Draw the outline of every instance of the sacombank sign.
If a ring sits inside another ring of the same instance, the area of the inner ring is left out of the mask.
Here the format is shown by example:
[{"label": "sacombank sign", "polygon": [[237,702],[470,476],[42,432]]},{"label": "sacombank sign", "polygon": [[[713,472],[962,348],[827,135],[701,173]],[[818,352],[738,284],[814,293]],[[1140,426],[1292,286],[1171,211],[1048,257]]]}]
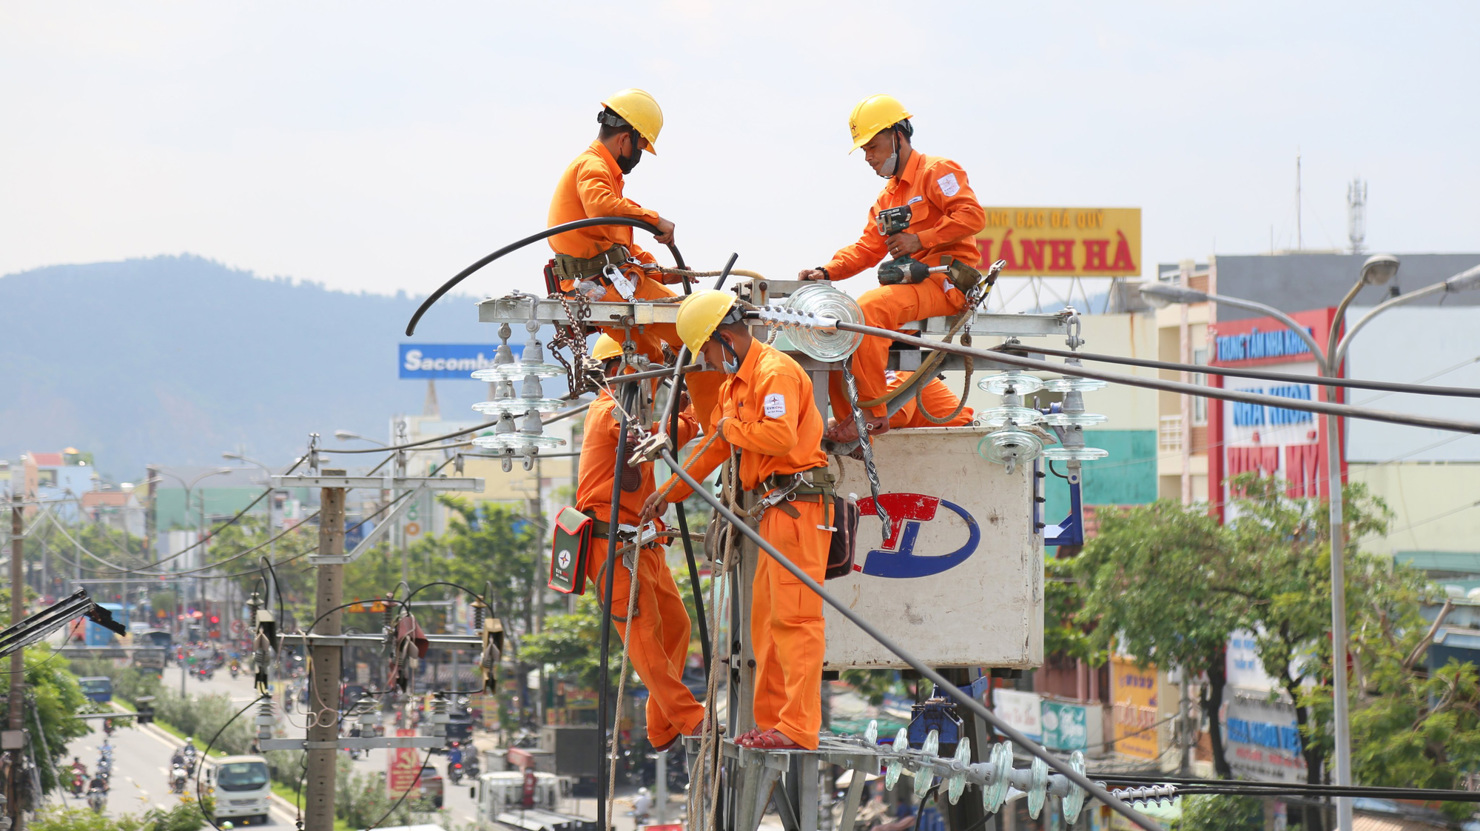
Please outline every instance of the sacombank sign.
[{"label": "sacombank sign", "polygon": [[[489,345],[465,344],[399,344],[399,379],[469,378],[472,371],[492,367],[496,347]],[[510,345],[516,358],[522,353],[522,345]]]}]

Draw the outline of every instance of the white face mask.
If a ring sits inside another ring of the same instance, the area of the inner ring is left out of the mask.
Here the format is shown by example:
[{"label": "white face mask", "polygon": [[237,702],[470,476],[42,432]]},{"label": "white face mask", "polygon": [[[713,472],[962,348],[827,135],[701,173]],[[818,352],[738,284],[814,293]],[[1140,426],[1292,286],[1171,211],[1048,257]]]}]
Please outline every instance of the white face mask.
[{"label": "white face mask", "polygon": [[733,375],[738,373],[740,366],[740,360],[738,355],[726,340],[721,338],[719,341],[728,358],[722,361],[721,368],[727,374]]},{"label": "white face mask", "polygon": [[898,133],[891,129],[891,135],[893,142],[893,151],[890,156],[883,162],[878,171],[879,177],[887,179],[893,177],[897,169],[899,157]]}]

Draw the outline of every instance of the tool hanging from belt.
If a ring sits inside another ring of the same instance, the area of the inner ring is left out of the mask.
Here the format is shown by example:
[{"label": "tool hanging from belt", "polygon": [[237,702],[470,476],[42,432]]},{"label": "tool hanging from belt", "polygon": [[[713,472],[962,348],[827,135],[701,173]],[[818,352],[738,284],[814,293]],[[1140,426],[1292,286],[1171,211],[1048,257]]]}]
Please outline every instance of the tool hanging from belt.
[{"label": "tool hanging from belt", "polygon": [[[643,548],[657,540],[659,532],[656,522],[650,522],[641,526],[620,523],[617,527],[617,540],[624,545],[621,548],[623,563],[629,571],[629,606],[631,610],[630,618],[618,616],[614,610],[612,614],[612,621],[625,623],[639,614],[636,595],[640,588],[637,574],[639,559]],[[590,522],[593,538],[607,538],[611,531],[611,524],[594,519]],[[603,562],[596,581],[599,591],[605,584],[606,571],[611,565],[610,561]]]},{"label": "tool hanging from belt", "polygon": [[775,507],[795,520],[800,514],[790,503],[800,498],[806,501],[818,501],[828,506],[827,524],[819,527],[832,531],[832,504],[834,476],[826,466],[791,474],[774,474],[766,479],[756,488],[755,493],[758,498],[756,504],[742,515],[759,521],[767,509]]},{"label": "tool hanging from belt", "polygon": [[635,297],[636,282],[621,270],[626,265],[643,265],[633,258],[625,246],[615,245],[592,258],[578,258],[559,253],[545,265],[547,288],[550,294],[564,293],[559,284],[564,279],[575,282],[574,293],[589,300],[600,300],[605,294],[608,286],[615,288],[624,300],[631,300]]}]

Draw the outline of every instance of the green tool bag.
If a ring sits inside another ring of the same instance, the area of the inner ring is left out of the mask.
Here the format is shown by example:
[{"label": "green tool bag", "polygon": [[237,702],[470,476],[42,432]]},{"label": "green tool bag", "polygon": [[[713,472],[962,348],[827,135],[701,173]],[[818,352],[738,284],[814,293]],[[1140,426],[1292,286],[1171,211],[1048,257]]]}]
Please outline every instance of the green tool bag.
[{"label": "green tool bag", "polygon": [[593,519],[567,505],[562,508],[555,520],[552,541],[549,587],[555,591],[567,594],[584,595],[585,589],[589,552],[593,535]]}]

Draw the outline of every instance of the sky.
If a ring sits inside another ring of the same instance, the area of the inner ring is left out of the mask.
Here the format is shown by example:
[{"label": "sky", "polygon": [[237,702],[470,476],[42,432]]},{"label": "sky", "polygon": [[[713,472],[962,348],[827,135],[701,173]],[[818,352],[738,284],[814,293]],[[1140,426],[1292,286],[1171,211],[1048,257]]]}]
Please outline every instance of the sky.
[{"label": "sky", "polygon": [[[1368,181],[1367,248],[1401,253],[1479,251],[1480,111],[1476,105],[1480,3],[1251,2],[1247,3],[747,2],[339,3],[5,2],[0,11],[0,275],[42,266],[191,252],[266,276],[287,276],[349,291],[425,294],[489,251],[543,228],[555,179],[594,136],[600,98],[628,86],[654,93],[667,118],[657,149],[627,179],[627,195],[677,223],[676,240],[690,266],[718,269],[733,251],[743,267],[781,278],[820,263],[859,235],[881,182],[849,146],[847,117],[855,102],[878,91],[896,95],[913,112],[918,151],[959,161],[985,206],[1142,207],[1144,267],[1217,253],[1255,253],[1296,246],[1296,156],[1302,161],[1304,247],[1330,249],[1346,246],[1346,184],[1357,175]],[[541,243],[488,268],[464,285],[473,295],[536,287],[548,250]]]}]

